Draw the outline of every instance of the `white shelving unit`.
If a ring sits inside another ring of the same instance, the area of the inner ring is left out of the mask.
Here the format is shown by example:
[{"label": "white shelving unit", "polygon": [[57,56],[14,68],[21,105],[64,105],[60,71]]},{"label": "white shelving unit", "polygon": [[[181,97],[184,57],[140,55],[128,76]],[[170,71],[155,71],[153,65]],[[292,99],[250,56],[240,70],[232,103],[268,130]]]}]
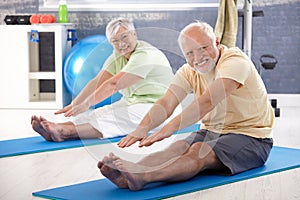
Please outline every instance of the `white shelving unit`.
[{"label": "white shelving unit", "polygon": [[[0,53],[1,57],[0,62],[0,89],[1,93],[0,104],[0,109],[59,109],[70,102],[71,97],[64,87],[62,70],[64,57],[71,48],[71,41],[67,41],[68,30],[73,28],[72,24],[58,24],[27,25],[4,25],[0,26]],[[30,36],[31,30],[37,30],[40,40],[39,42],[30,42]]]}]

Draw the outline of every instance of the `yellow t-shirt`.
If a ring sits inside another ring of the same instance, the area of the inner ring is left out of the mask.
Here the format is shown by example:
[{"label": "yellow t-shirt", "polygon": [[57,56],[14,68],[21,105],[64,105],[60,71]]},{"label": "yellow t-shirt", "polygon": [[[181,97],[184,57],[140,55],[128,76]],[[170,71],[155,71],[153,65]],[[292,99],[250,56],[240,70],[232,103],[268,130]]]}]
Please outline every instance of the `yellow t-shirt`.
[{"label": "yellow t-shirt", "polygon": [[176,73],[173,83],[183,88],[187,92],[193,92],[197,96],[201,95],[213,81],[219,78],[226,78],[234,80],[241,84],[241,86],[225,99],[221,102],[209,113],[203,117],[202,122],[203,124],[201,128],[210,130],[221,134],[232,133],[243,134],[258,138],[272,138],[272,130],[274,123],[274,113],[267,96],[267,92],[264,84],[251,60],[238,48],[229,48],[222,46],[220,58],[215,69],[205,75],[201,75],[196,72],[187,64],[183,65]]}]

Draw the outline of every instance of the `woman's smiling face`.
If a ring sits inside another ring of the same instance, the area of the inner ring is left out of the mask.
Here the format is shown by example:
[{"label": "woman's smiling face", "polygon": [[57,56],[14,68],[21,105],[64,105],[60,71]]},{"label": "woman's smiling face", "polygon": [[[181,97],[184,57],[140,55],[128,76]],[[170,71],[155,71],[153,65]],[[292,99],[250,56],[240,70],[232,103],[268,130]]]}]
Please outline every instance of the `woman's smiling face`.
[{"label": "woman's smiling face", "polygon": [[135,50],[137,43],[137,35],[135,31],[129,31],[125,28],[122,26],[120,26],[115,36],[113,36],[110,40],[110,41],[114,48],[116,52],[120,54],[125,56],[128,60],[133,51]]}]

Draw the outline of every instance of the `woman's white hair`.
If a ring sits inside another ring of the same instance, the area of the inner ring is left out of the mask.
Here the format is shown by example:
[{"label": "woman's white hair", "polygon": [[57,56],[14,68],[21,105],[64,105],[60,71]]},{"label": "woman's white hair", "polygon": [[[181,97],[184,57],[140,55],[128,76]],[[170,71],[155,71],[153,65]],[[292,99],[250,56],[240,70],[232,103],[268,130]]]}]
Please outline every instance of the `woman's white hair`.
[{"label": "woman's white hair", "polygon": [[135,28],[133,22],[131,20],[123,18],[120,17],[120,18],[115,19],[109,22],[106,28],[106,36],[109,40],[116,35],[116,34],[121,26],[125,28],[129,31],[135,31]]},{"label": "woman's white hair", "polygon": [[181,46],[184,39],[186,39],[186,33],[190,31],[193,28],[199,28],[200,31],[204,31],[212,40],[213,41],[217,40],[216,39],[216,34],[215,36],[214,31],[212,27],[212,26],[205,22],[197,21],[189,24],[181,30],[180,35],[179,33],[178,42],[181,49]]}]

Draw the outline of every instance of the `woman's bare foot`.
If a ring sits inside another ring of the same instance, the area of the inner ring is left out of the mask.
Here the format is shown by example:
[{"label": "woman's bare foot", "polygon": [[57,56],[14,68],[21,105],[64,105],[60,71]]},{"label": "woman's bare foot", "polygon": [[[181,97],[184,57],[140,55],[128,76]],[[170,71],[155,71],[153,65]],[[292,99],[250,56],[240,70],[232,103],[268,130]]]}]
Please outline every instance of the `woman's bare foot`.
[{"label": "woman's bare foot", "polygon": [[120,188],[128,188],[128,184],[126,179],[122,176],[121,172],[113,166],[113,162],[112,157],[109,157],[105,156],[102,161],[99,161],[98,163],[98,167],[103,175]]},{"label": "woman's bare foot", "polygon": [[132,162],[120,159],[120,158],[112,154],[112,156],[114,159],[113,163],[116,168],[120,171],[122,175],[127,181],[129,189],[133,191],[137,191],[143,189],[146,183],[143,179],[144,173],[145,173],[144,168]]},{"label": "woman's bare foot", "polygon": [[42,127],[50,136],[52,140],[53,141],[57,142],[61,142],[65,140],[63,137],[63,132],[62,134],[63,130],[62,127],[58,124],[48,121],[41,121],[40,123]]},{"label": "woman's bare foot", "polygon": [[48,121],[45,118],[41,117],[40,118],[35,115],[34,114],[31,118],[31,123],[33,130],[41,135],[45,140],[49,141],[53,141],[49,133],[45,130],[41,124],[41,122],[46,121]]}]

